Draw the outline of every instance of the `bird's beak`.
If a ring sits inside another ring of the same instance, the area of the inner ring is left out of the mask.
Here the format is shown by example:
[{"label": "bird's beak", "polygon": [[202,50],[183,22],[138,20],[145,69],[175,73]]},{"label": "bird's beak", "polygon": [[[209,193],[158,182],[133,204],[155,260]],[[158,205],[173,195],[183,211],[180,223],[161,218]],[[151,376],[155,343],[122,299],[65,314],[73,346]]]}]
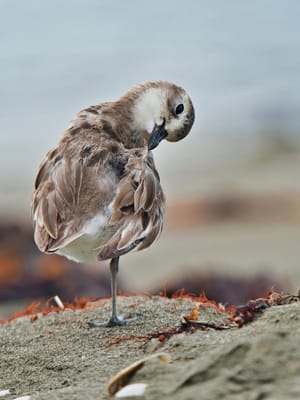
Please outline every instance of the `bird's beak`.
[{"label": "bird's beak", "polygon": [[165,126],[166,120],[164,119],[163,123],[160,125],[155,124],[154,128],[149,138],[148,145],[148,149],[151,150],[152,150],[157,147],[160,142],[168,135],[168,133],[165,128]]}]

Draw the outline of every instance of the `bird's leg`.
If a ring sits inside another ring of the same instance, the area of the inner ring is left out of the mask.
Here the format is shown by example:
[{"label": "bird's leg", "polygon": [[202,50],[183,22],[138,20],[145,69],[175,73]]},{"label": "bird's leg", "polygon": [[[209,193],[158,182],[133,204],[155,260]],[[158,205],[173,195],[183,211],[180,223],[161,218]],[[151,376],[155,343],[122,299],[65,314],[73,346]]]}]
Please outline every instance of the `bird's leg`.
[{"label": "bird's leg", "polygon": [[109,321],[106,323],[89,322],[89,326],[92,327],[108,327],[125,325],[134,320],[136,318],[128,319],[119,318],[117,314],[117,275],[119,268],[119,257],[117,257],[112,259],[110,263],[111,283],[112,305],[112,315]]},{"label": "bird's leg", "polygon": [[126,324],[125,320],[119,319],[117,313],[117,276],[119,269],[119,257],[117,257],[112,259],[110,264],[111,282],[112,307],[112,314],[111,318],[108,322],[109,326],[120,325]]}]

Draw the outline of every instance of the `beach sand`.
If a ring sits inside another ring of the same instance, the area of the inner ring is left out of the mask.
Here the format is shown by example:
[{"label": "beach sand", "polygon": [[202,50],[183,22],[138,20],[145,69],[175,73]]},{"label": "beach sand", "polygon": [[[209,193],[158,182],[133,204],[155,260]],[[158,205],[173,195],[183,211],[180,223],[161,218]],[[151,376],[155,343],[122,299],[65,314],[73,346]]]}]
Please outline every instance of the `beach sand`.
[{"label": "beach sand", "polygon": [[[300,303],[269,307],[252,322],[240,328],[221,330],[208,329],[174,335],[162,341],[152,335],[180,326],[181,316],[191,312],[196,304],[189,299],[168,299],[161,297],[120,297],[119,308],[128,316],[138,316],[137,321],[128,326],[102,329],[89,329],[86,321],[98,319],[105,320],[110,314],[110,301],[101,299],[97,307],[78,311],[65,311],[58,313],[51,313],[32,322],[26,317],[0,325],[0,363],[1,367],[0,390],[10,390],[10,394],[2,398],[6,400],[28,395],[32,400],[53,399],[109,399],[106,388],[108,380],[124,367],[150,354],[163,351],[171,357],[171,363],[165,364],[156,359],[148,362],[135,374],[130,382],[148,383],[144,397],[137,397],[151,400],[166,399],[185,400],[192,399],[213,400],[222,399],[257,400],[261,399],[284,400],[300,398],[300,350],[298,345],[300,338]],[[224,323],[229,321],[226,316],[217,313],[213,307],[201,307],[199,317],[201,321]]]}]

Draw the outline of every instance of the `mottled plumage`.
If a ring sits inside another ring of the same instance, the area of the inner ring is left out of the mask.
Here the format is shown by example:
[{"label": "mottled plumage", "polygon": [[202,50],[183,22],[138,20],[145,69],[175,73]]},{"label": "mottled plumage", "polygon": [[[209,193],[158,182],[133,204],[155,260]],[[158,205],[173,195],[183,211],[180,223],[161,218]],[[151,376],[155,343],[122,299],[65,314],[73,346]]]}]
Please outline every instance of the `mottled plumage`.
[{"label": "mottled plumage", "polygon": [[57,253],[79,262],[110,259],[115,260],[120,256],[134,249],[140,250],[150,246],[162,231],[165,199],[151,151],[164,138],[169,141],[178,141],[187,135],[194,121],[194,113],[192,103],[184,90],[170,83],[164,82],[150,82],[134,88],[117,101],[89,107],[79,112],[75,119],[69,125],[57,147],[50,151],[41,165],[35,181],[35,190],[33,194],[32,211],[35,241],[40,250],[47,253]]}]

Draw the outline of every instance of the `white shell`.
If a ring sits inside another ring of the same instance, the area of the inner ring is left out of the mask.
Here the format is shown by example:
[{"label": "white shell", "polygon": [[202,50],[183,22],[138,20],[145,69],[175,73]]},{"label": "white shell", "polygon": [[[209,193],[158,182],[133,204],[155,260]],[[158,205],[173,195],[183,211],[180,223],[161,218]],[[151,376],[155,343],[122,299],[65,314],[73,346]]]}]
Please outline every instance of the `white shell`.
[{"label": "white shell", "polygon": [[59,307],[62,309],[64,309],[64,306],[60,298],[58,298],[60,297],[56,295],[55,297],[54,295],[54,300],[58,306]]},{"label": "white shell", "polygon": [[26,396],[22,396],[14,399],[15,400],[30,400],[31,396],[25,395]]},{"label": "white shell", "polygon": [[5,395],[10,394],[10,391],[8,390],[0,390],[0,397],[7,396]]},{"label": "white shell", "polygon": [[145,393],[146,387],[149,385],[145,383],[133,383],[135,384],[130,384],[124,387],[116,393],[115,397],[118,398],[133,396],[141,396]]}]

